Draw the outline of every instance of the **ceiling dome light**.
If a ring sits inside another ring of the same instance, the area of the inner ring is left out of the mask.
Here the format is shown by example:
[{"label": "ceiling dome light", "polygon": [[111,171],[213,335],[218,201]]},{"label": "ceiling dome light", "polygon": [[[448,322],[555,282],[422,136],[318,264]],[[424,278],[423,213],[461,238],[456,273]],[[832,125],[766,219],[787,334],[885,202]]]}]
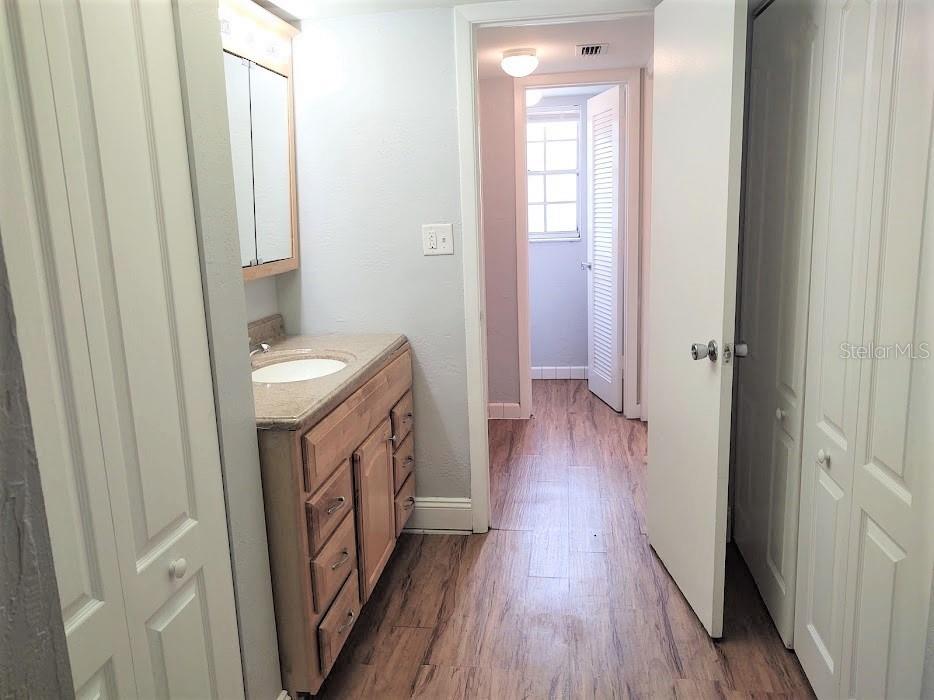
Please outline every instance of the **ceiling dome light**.
[{"label": "ceiling dome light", "polygon": [[540,102],[544,95],[544,91],[540,89],[536,89],[532,90],[526,90],[526,107],[532,107],[536,106]]},{"label": "ceiling dome light", "polygon": [[504,52],[502,56],[501,66],[504,72],[513,77],[520,78],[530,75],[538,66],[538,60],[536,54],[536,50],[531,48],[525,48],[521,49],[514,49]]}]

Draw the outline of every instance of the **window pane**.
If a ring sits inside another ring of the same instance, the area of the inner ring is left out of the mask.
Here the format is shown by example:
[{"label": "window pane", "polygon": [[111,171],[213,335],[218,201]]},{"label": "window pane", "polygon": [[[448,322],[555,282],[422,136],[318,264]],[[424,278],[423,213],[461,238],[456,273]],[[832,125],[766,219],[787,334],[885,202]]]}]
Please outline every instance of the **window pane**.
[{"label": "window pane", "polygon": [[540,203],[545,201],[544,192],[544,176],[540,175],[528,175],[528,203]]},{"label": "window pane", "polygon": [[577,232],[577,204],[555,204],[553,205],[547,205],[547,232]]},{"label": "window pane", "polygon": [[544,123],[529,121],[527,124],[527,141],[542,141],[544,138]]},{"label": "window pane", "polygon": [[[577,169],[577,154],[578,148],[577,141],[561,141],[547,143],[546,170],[573,170]],[[529,169],[533,169],[531,165],[531,157]]]},{"label": "window pane", "polygon": [[544,143],[529,143],[527,146],[527,167],[529,171],[542,171],[545,169],[544,158]]},{"label": "window pane", "polygon": [[574,121],[568,121],[548,122],[545,127],[547,136],[549,140],[569,139],[577,139],[578,135],[578,124],[576,120]]},{"label": "window pane", "polygon": [[529,233],[543,233],[545,229],[544,226],[544,205],[529,205],[528,210],[528,227]]},{"label": "window pane", "polygon": [[566,202],[577,202],[577,190],[578,182],[576,174],[559,174],[557,175],[547,175],[546,181],[547,195],[547,202],[553,202],[557,201]]}]

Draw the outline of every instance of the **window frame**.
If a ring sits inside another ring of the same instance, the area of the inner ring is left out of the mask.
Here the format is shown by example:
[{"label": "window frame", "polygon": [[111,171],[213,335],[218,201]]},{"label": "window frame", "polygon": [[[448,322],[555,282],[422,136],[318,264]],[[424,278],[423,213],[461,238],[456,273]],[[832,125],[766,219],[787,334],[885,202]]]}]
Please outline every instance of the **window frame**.
[{"label": "window frame", "polygon": [[[581,148],[583,125],[583,110],[578,104],[551,108],[528,108],[526,115],[525,143],[526,153],[526,235],[530,243],[579,241],[582,237],[582,219],[583,213],[581,185]],[[543,143],[543,158],[547,158],[547,144],[551,142],[573,142],[575,146],[577,167],[573,169],[559,169],[551,170],[547,168],[547,161],[543,163],[544,170],[534,171],[529,168],[528,149],[531,143]],[[576,230],[532,232],[530,226],[529,206],[538,205],[543,206],[544,225],[547,230],[547,207],[555,204],[574,204],[576,212]],[[557,122],[575,121],[577,127],[575,139],[549,139],[544,132],[541,140],[530,138],[530,125],[535,123]],[[563,200],[549,201],[547,196],[546,179],[548,175],[572,175],[576,176],[575,201]],[[542,176],[542,201],[531,202],[528,180],[531,176]]]}]

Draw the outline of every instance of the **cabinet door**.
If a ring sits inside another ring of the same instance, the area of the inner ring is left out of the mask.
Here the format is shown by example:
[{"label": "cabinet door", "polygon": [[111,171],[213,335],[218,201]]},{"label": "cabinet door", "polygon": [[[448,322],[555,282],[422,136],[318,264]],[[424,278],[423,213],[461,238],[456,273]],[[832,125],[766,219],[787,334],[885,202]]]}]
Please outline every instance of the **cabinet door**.
[{"label": "cabinet door", "polygon": [[252,265],[257,255],[255,233],[250,101],[250,66],[249,61],[225,52],[224,57],[229,127],[236,207],[242,266]]},{"label": "cabinet door", "polygon": [[388,418],[373,432],[354,454],[358,541],[358,557],[360,569],[361,602],[365,602],[369,597],[395,545],[395,515],[390,422]]},{"label": "cabinet door", "polygon": [[252,63],[250,77],[250,110],[252,125],[253,192],[255,208],[256,251],[259,262],[264,263],[292,257],[291,189],[289,147],[288,81],[284,76]]}]

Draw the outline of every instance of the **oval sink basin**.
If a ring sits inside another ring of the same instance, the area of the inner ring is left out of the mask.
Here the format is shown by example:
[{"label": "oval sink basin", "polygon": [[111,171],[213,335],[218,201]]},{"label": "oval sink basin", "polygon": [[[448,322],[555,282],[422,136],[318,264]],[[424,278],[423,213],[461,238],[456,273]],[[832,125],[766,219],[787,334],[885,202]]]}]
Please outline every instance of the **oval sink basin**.
[{"label": "oval sink basin", "polygon": [[327,358],[303,358],[271,364],[257,369],[252,372],[252,381],[258,383],[283,383],[301,381],[324,377],[339,371],[347,366],[346,362],[339,360]]}]

